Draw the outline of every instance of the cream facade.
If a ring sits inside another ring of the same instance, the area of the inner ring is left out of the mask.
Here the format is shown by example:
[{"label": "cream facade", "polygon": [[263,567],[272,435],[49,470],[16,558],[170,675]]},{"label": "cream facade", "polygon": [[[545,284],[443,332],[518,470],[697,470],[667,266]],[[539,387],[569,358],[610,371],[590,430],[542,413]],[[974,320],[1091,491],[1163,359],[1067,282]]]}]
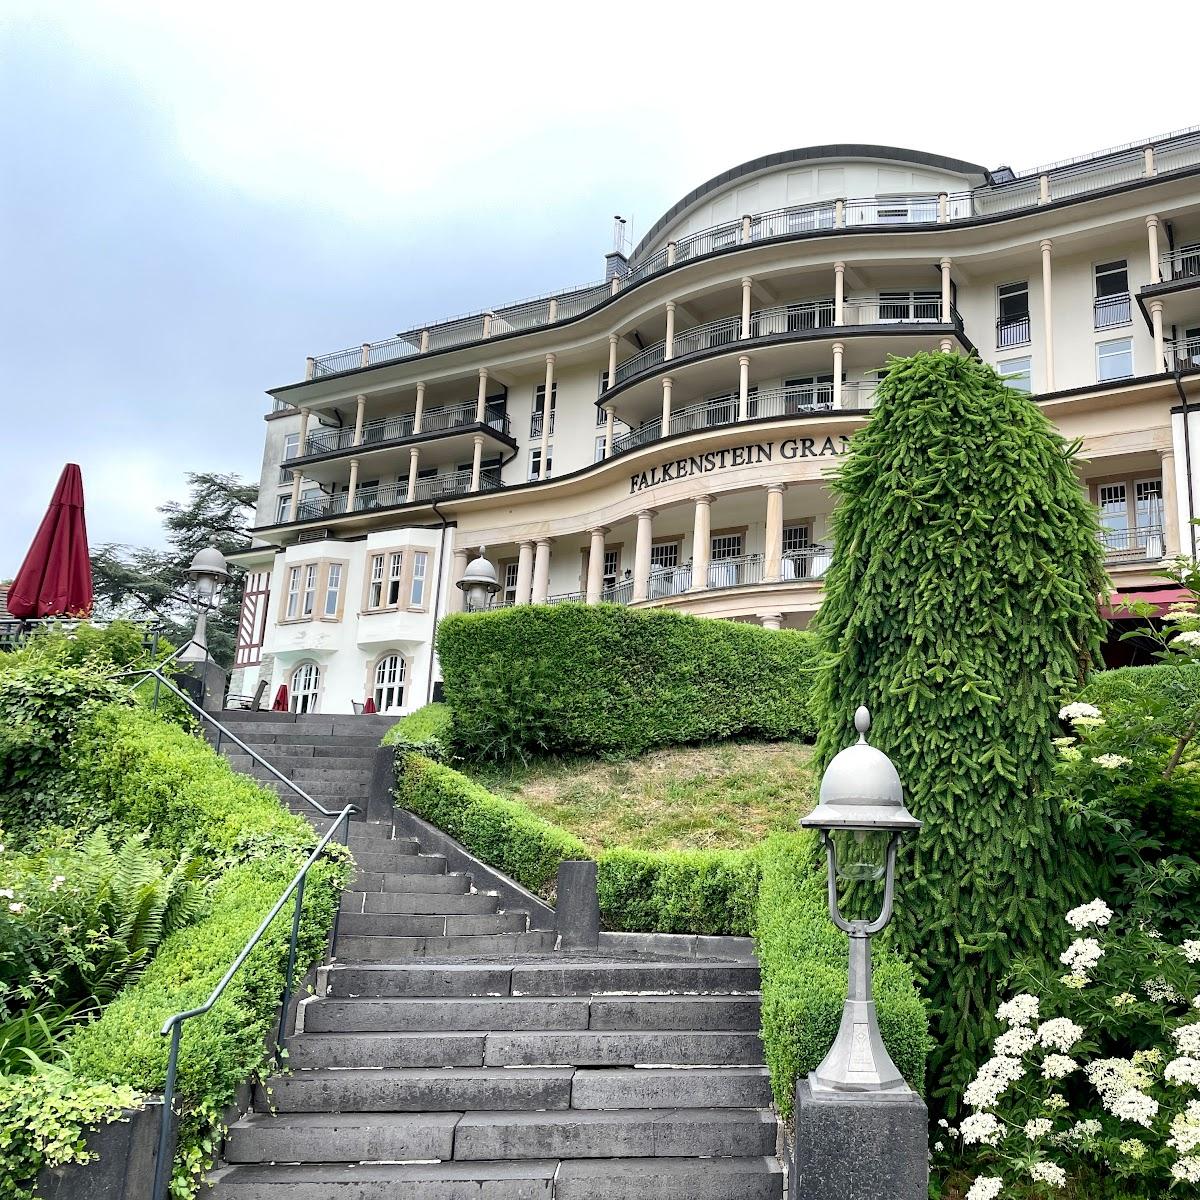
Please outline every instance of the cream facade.
[{"label": "cream facade", "polygon": [[889,356],[937,348],[984,358],[1029,392],[1067,437],[1081,439],[1080,483],[1099,507],[1112,580],[1122,593],[1151,589],[1165,558],[1192,553],[1200,467],[1200,133],[1193,131],[1022,174],[884,146],[822,146],[778,154],[738,166],[689,193],[654,225],[632,254],[608,254],[605,281],[307,360],[304,380],[272,391],[254,548],[240,556],[249,573],[234,691],[287,684],[292,706],[345,713],[361,703],[403,713],[428,701],[438,674],[431,643],[439,616],[462,606],[457,582],[478,546],[499,566],[502,603],[613,602],[796,628],[811,620],[831,556],[829,475],[870,414],[875,384]]}]

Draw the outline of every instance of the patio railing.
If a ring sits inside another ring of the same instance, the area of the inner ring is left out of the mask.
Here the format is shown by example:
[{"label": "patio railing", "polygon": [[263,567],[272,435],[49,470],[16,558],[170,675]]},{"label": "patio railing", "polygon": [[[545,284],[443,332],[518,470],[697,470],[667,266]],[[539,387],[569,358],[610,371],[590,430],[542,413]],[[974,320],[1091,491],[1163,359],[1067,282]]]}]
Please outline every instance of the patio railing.
[{"label": "patio railing", "polygon": [[1158,561],[1164,557],[1165,549],[1163,529],[1160,524],[1136,529],[1102,529],[1100,539],[1105,550],[1106,561]]}]

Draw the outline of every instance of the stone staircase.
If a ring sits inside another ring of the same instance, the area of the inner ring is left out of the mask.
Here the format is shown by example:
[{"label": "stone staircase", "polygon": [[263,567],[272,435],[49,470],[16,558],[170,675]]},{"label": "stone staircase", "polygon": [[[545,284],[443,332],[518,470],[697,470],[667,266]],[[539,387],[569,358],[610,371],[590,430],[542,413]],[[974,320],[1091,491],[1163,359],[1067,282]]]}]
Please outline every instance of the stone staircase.
[{"label": "stone staircase", "polygon": [[[637,1200],[780,1200],[784,1175],[775,1157],[777,1133],[759,1035],[758,971],[753,962],[624,957],[558,951],[555,933],[528,929],[528,913],[502,909],[498,896],[476,890],[469,874],[448,872],[445,859],[393,834],[390,826],[356,822],[350,838],[359,871],[343,899],[335,962],[319,972],[317,995],[300,1003],[287,1068],[256,1087],[251,1111],[229,1129],[222,1162],[211,1176],[213,1200]],[[261,719],[267,714],[247,714],[229,727],[330,809],[360,797],[370,775],[370,751],[379,734],[359,734],[358,718]],[[357,723],[344,735],[324,726],[340,720]],[[231,760],[248,770],[249,757],[233,751]]]}]

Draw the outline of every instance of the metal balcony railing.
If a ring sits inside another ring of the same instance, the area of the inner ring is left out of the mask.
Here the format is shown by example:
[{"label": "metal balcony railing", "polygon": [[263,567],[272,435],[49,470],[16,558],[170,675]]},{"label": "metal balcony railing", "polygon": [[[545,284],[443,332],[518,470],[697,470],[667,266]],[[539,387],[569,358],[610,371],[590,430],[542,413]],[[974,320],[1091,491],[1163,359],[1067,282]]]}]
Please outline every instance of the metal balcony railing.
[{"label": "metal balcony railing", "polygon": [[1030,344],[1031,339],[1031,328],[1030,317],[1027,313],[1020,316],[999,318],[996,323],[996,347],[1000,349]]},{"label": "metal balcony railing", "polygon": [[[328,430],[319,430],[309,435],[305,445],[305,456],[330,454],[364,446],[374,446],[410,437],[416,432],[414,413],[405,413],[370,422],[363,426],[361,441],[356,446],[353,427]],[[428,434],[451,431],[476,424],[477,401],[470,401],[448,406],[430,408],[423,413],[420,434]],[[487,409],[483,424],[505,435],[510,435],[510,426],[507,414]]]},{"label": "metal balcony railing", "polygon": [[683,594],[690,590],[692,583],[692,565],[688,563],[674,566],[652,566],[648,582],[648,596],[650,600],[661,599]]},{"label": "metal balcony railing", "polygon": [[[458,471],[417,480],[410,496],[406,480],[359,489],[356,493],[352,512],[363,512],[469,493],[471,489],[471,471]],[[324,495],[300,501],[295,519],[299,521],[320,519],[347,513],[348,492],[340,492],[333,495]],[[480,491],[496,490],[502,486],[499,468],[487,468],[480,472]]]},{"label": "metal balcony railing", "polygon": [[656,418],[629,432],[613,437],[612,454],[616,454],[629,450],[660,440],[662,436],[661,423],[661,418]]},{"label": "metal balcony railing", "polygon": [[1189,245],[1175,250],[1161,257],[1160,263],[1162,280],[1166,282],[1184,278],[1194,278],[1200,276],[1200,245]]},{"label": "metal balcony railing", "polygon": [[626,605],[631,602],[633,591],[633,581],[631,577],[614,583],[604,588],[601,594],[601,602]]},{"label": "metal balcony railing", "polygon": [[[1107,151],[1026,171],[1006,182],[985,184],[970,191],[912,196],[853,198],[792,206],[753,215],[749,222],[726,222],[676,240],[673,256],[665,247],[632,264],[617,284],[622,291],[671,267],[743,244],[833,229],[959,222],[993,214],[1014,212],[1148,178],[1145,149],[1152,148],[1154,177],[1200,166],[1200,130],[1193,128]],[[593,283],[479,313],[438,321],[385,340],[322,355],[312,360],[312,378],[403,359],[426,352],[469,344],[505,333],[537,328],[591,311],[607,301],[613,293],[611,282]]]},{"label": "metal balcony railing", "polygon": [[1094,329],[1101,330],[1131,324],[1131,298],[1129,292],[1099,297],[1094,299]]},{"label": "metal balcony railing", "polygon": [[549,605],[555,605],[565,603],[586,603],[586,594],[581,591],[572,591],[574,592],[561,593],[547,596],[546,603]]},{"label": "metal balcony railing", "polygon": [[1164,346],[1165,365],[1167,370],[1192,370],[1200,367],[1200,339],[1194,338],[1185,338],[1166,342]]},{"label": "metal balcony railing", "polygon": [[781,562],[781,581],[785,582],[810,579],[817,580],[823,578],[832,560],[832,548],[822,544],[815,544],[810,546],[788,551],[783,554]]},{"label": "metal balcony railing", "polygon": [[707,588],[714,589],[756,584],[763,582],[763,556],[759,554],[748,554],[720,559],[709,563],[707,574]]},{"label": "metal balcony railing", "polygon": [[1158,561],[1164,557],[1165,547],[1162,525],[1156,525],[1135,529],[1103,529],[1099,536],[1105,551],[1105,560],[1111,562]]}]

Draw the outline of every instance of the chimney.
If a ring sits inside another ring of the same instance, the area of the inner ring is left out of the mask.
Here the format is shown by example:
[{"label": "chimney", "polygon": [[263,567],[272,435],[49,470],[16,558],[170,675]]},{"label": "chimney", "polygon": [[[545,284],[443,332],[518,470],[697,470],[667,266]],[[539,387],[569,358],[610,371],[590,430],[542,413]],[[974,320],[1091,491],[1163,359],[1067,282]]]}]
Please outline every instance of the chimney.
[{"label": "chimney", "polygon": [[609,282],[616,276],[624,275],[628,266],[628,257],[626,253],[626,220],[621,216],[617,214],[614,218],[613,235],[613,249],[606,256],[605,281]]}]

